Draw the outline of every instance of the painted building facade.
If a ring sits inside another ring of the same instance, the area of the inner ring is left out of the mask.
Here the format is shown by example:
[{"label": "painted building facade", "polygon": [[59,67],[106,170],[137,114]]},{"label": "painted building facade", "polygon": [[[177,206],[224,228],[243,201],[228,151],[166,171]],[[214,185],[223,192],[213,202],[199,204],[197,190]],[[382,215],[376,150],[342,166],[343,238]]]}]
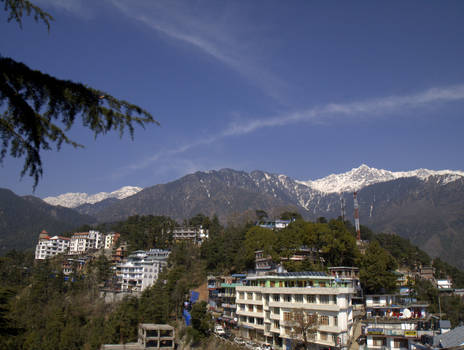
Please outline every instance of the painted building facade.
[{"label": "painted building facade", "polygon": [[311,347],[316,350],[334,347],[345,350],[352,335],[353,316],[351,300],[355,291],[352,280],[337,279],[322,272],[289,272],[284,273],[270,273],[266,275],[247,276],[246,286],[236,286],[236,298],[238,322],[241,336],[259,343],[271,344],[275,349],[289,349],[297,342],[301,341],[301,334],[297,334],[295,330],[295,315],[299,314],[310,315],[317,315],[318,323],[316,332],[311,340]]}]

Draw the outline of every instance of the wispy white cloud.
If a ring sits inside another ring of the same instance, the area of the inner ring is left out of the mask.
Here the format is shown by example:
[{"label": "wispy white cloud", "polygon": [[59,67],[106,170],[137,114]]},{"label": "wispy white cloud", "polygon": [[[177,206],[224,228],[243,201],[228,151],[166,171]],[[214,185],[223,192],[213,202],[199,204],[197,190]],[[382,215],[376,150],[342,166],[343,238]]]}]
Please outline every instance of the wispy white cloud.
[{"label": "wispy white cloud", "polygon": [[324,123],[332,123],[341,118],[351,117],[358,118],[375,118],[382,115],[396,111],[423,107],[430,104],[440,102],[450,102],[464,99],[464,84],[440,88],[432,88],[419,93],[403,96],[393,96],[349,103],[330,103],[323,106],[311,108],[306,110],[288,113],[265,119],[257,119],[231,123],[222,133],[223,136],[234,136],[247,134],[259,129],[286,125],[304,122],[310,122],[315,124]]},{"label": "wispy white cloud", "polygon": [[173,149],[158,152],[140,162],[132,164],[119,171],[117,176],[124,176],[135,171],[145,168],[161,160],[169,159],[202,145],[208,145],[229,137],[245,135],[266,128],[270,128],[302,123],[333,125],[343,119],[349,118],[360,119],[375,119],[383,116],[388,113],[398,112],[398,116],[403,116],[406,111],[417,108],[423,108],[433,104],[464,100],[464,84],[439,88],[433,88],[414,94],[402,96],[392,96],[348,103],[332,103],[300,111],[287,113],[268,118],[247,120],[230,123],[223,131],[215,132],[215,136],[195,140]]},{"label": "wispy white cloud", "polygon": [[285,82],[263,66],[262,62],[266,57],[259,52],[259,36],[253,36],[254,28],[250,23],[245,21],[243,12],[237,13],[232,2],[215,8],[201,6],[202,2],[186,1],[147,1],[129,2],[122,0],[109,0],[113,5],[126,15],[144,24],[155,31],[162,34],[166,37],[189,45],[220,62],[238,73],[253,85],[257,87],[277,101],[284,104],[285,97],[288,87]]}]

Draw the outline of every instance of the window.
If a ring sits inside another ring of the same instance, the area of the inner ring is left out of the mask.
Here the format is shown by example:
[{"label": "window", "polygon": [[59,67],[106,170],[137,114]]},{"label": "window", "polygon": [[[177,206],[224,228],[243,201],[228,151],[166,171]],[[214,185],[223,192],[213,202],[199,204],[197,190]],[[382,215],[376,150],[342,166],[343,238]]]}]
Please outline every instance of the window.
[{"label": "window", "polygon": [[306,298],[306,302],[309,303],[316,303],[316,296],[314,295],[307,295]]},{"label": "window", "polygon": [[319,333],[320,335],[320,340],[325,340],[325,342],[328,338],[328,334],[325,332],[321,332]]},{"label": "window", "polygon": [[273,301],[275,302],[279,302],[280,300],[280,295],[278,294],[274,294],[273,297]]},{"label": "window", "polygon": [[279,313],[280,315],[280,309],[277,307],[276,306],[273,310],[273,313],[278,315]]},{"label": "window", "polygon": [[243,304],[239,304],[240,306],[240,310],[245,311],[245,305]]},{"label": "window", "polygon": [[374,297],[373,298],[373,304],[379,304],[380,302],[380,297],[376,296]]},{"label": "window", "polygon": [[336,326],[337,328],[338,324],[338,316],[334,316],[334,326]]},{"label": "window", "polygon": [[327,295],[321,295],[319,299],[321,304],[329,304],[329,296]]},{"label": "window", "polygon": [[263,311],[263,307],[260,305],[258,305],[257,308],[257,312],[262,312]]},{"label": "window", "polygon": [[303,295],[301,295],[297,294],[296,296],[295,294],[295,302],[302,303],[303,301]]},{"label": "window", "polygon": [[286,321],[290,321],[291,319],[291,313],[289,312],[283,312],[283,320]]},{"label": "window", "polygon": [[244,292],[239,292],[239,299],[244,299]]},{"label": "window", "polygon": [[320,324],[323,325],[329,325],[329,317],[324,315],[321,315],[319,319]]},{"label": "window", "polygon": [[247,293],[247,300],[253,300],[253,293]]},{"label": "window", "polygon": [[276,319],[273,323],[274,328],[280,328],[280,322],[277,320]]},{"label": "window", "polygon": [[248,323],[254,323],[254,317],[248,317]]},{"label": "window", "polygon": [[255,296],[255,300],[260,301],[262,300],[262,294],[256,294]]},{"label": "window", "polygon": [[334,295],[332,296],[333,304],[337,304],[337,295]]},{"label": "window", "polygon": [[408,341],[405,339],[394,339],[394,348],[409,348]]},{"label": "window", "polygon": [[256,318],[256,323],[259,325],[263,325],[264,323],[262,318]]},{"label": "window", "polygon": [[292,300],[291,295],[284,295],[284,302],[291,302]]},{"label": "window", "polygon": [[253,305],[248,305],[248,310],[249,312],[253,312]]},{"label": "window", "polygon": [[275,287],[275,281],[270,281],[270,287]]},{"label": "window", "polygon": [[384,346],[386,344],[385,339],[386,338],[374,337],[373,340],[373,345],[376,346]]},{"label": "window", "polygon": [[319,287],[326,287],[326,282],[319,282]]}]

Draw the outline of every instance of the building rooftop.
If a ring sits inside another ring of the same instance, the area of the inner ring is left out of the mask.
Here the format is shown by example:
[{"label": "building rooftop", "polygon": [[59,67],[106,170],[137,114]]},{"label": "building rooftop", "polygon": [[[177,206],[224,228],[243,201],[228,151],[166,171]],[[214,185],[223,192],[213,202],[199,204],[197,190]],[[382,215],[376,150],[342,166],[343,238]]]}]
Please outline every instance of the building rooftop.
[{"label": "building rooftop", "polygon": [[252,280],[261,279],[259,280],[268,279],[306,279],[310,278],[329,279],[334,279],[334,277],[323,272],[317,271],[304,271],[302,272],[269,272],[263,275],[248,275],[246,279],[248,280]]},{"label": "building rooftop", "polygon": [[455,328],[448,332],[434,337],[434,346],[438,346],[443,348],[447,348],[459,346],[464,344],[464,326],[460,326]]},{"label": "building rooftop", "polygon": [[155,324],[147,323],[143,323],[139,325],[139,327],[148,330],[174,330],[174,327],[166,324]]}]

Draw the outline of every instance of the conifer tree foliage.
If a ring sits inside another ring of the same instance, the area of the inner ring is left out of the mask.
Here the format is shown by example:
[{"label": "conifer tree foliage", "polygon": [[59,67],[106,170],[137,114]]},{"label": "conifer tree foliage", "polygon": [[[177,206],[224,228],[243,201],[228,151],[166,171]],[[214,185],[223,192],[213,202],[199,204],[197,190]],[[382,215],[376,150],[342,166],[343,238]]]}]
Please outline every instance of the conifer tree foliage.
[{"label": "conifer tree foliage", "polygon": [[[121,137],[127,129],[133,138],[134,125],[143,126],[153,123],[159,124],[150,113],[138,106],[116,98],[105,92],[87,86],[83,84],[57,78],[30,68],[24,64],[7,57],[0,57],[0,164],[7,154],[16,158],[24,158],[24,165],[20,176],[27,174],[33,178],[35,187],[43,173],[42,163],[40,154],[42,150],[48,150],[55,147],[58,151],[63,143],[76,147],[83,147],[79,143],[69,138],[67,133],[77,120],[81,119],[83,125],[97,136],[112,131],[118,131]],[[4,10],[9,12],[8,21],[15,20],[21,27],[23,14],[33,14],[36,21],[42,20],[49,28],[51,16],[27,0],[0,0],[5,3]]]},{"label": "conifer tree foliage", "polygon": [[397,277],[393,272],[397,267],[397,262],[390,254],[390,253],[382,248],[377,241],[373,241],[369,245],[364,256],[361,258],[360,279],[364,289],[368,294],[391,292],[395,291],[396,287],[396,281]]},{"label": "conifer tree foliage", "polygon": [[49,30],[50,26],[50,21],[54,20],[51,15],[44,11],[39,7],[35,5],[29,0],[0,0],[0,2],[4,2],[4,11],[9,12],[8,17],[8,22],[15,20],[22,29],[22,19],[24,12],[28,16],[33,14],[35,21],[42,20],[47,26]]}]

